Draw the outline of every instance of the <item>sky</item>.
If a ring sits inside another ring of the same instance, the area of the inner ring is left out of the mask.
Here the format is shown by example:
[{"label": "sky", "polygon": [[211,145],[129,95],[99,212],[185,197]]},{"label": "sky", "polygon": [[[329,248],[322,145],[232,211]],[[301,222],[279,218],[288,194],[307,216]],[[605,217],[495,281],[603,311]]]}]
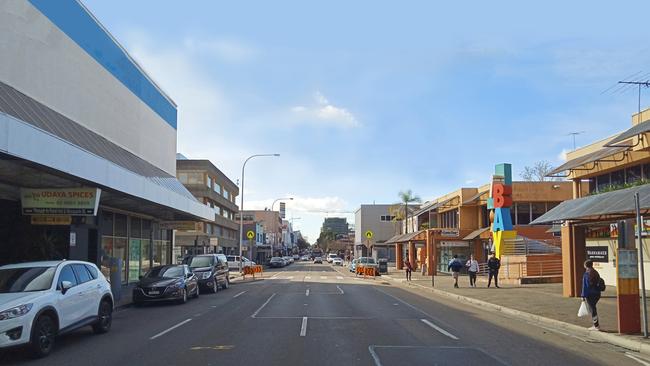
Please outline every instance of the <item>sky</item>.
[{"label": "sky", "polygon": [[[287,215],[312,243],[318,236],[324,217],[343,216],[353,223],[355,210],[362,204],[398,202],[398,191],[412,189],[424,202],[462,187],[475,187],[488,182],[496,163],[511,162],[516,180],[524,167],[542,159],[558,166],[573,147],[571,132],[584,132],[576,137],[577,146],[585,145],[631,127],[630,117],[637,109],[637,91],[610,89],[618,80],[650,74],[650,49],[647,29],[638,15],[650,12],[649,2],[563,1],[492,1],[437,2],[429,1],[262,1],[82,0],[87,7],[178,105],[178,151],[190,158],[209,159],[233,181],[240,179],[242,163],[251,154],[280,153],[280,157],[253,158],[246,166],[244,209],[268,208],[276,198],[295,197],[287,203]],[[647,107],[649,92],[642,93],[642,107]]]}]

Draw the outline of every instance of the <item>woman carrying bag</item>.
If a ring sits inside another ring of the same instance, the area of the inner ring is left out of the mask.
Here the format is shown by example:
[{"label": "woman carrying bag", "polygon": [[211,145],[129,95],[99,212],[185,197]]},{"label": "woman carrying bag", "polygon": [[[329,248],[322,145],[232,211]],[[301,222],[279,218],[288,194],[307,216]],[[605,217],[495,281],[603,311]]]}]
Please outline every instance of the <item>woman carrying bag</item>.
[{"label": "woman carrying bag", "polygon": [[583,302],[578,314],[580,316],[586,316],[584,306],[592,316],[593,326],[588,329],[591,330],[600,331],[597,309],[596,305],[601,297],[601,293],[604,289],[605,285],[598,272],[593,267],[593,261],[587,259],[584,263],[585,271],[582,283],[582,294]]}]

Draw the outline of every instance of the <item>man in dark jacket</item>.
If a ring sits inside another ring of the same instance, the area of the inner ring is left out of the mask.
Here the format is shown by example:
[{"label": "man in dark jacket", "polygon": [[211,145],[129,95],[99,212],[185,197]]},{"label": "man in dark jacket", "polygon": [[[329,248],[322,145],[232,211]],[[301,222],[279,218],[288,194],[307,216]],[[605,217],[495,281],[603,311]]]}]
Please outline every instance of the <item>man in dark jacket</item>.
[{"label": "man in dark jacket", "polygon": [[587,302],[592,318],[593,326],[588,329],[593,330],[600,331],[596,305],[602,295],[599,287],[600,277],[598,272],[593,267],[593,261],[589,260],[584,261],[585,273],[583,274],[582,289],[582,300]]},{"label": "man in dark jacket", "polygon": [[500,260],[496,257],[494,252],[491,252],[491,255],[487,262],[488,268],[488,272],[489,276],[488,283],[487,287],[489,288],[491,284],[492,278],[494,278],[495,287],[499,289],[498,282],[498,274],[501,264],[500,265]]},{"label": "man in dark jacket", "polygon": [[459,288],[458,284],[458,280],[460,272],[460,271],[463,266],[461,262],[458,258],[458,254],[454,254],[452,260],[449,262],[448,267],[448,271],[451,270],[452,272],[452,276],[454,280],[454,288]]}]

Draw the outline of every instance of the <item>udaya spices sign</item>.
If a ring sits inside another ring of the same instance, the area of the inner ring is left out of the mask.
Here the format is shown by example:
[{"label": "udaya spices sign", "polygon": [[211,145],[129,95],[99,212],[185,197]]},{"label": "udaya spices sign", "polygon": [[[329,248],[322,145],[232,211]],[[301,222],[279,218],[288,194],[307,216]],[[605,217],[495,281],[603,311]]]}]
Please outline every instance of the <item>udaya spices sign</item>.
[{"label": "udaya spices sign", "polygon": [[22,211],[24,215],[65,215],[88,216],[95,216],[97,213],[101,191],[99,188],[69,188],[43,189],[21,188],[21,199]]}]

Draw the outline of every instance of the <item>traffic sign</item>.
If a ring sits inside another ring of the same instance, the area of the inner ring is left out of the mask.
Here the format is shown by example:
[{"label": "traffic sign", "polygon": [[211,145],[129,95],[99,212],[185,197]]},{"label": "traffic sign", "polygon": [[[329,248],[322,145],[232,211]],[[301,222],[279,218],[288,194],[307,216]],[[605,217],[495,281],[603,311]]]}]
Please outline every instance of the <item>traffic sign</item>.
[{"label": "traffic sign", "polygon": [[250,229],[247,233],[248,240],[249,239],[253,239],[255,237],[255,233],[251,230]]},{"label": "traffic sign", "polygon": [[367,239],[371,239],[373,236],[373,232],[369,230],[365,232],[365,235]]}]

